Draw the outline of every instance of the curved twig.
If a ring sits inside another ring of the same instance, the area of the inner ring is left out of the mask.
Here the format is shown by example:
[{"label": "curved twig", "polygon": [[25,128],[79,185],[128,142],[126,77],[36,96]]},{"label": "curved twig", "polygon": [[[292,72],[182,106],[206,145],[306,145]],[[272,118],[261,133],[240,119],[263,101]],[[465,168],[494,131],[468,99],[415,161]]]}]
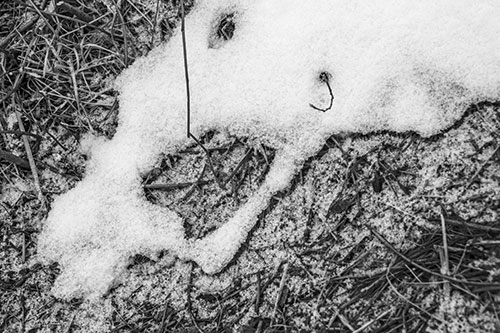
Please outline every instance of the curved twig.
[{"label": "curved twig", "polygon": [[330,103],[328,107],[324,109],[317,107],[311,103],[308,105],[312,108],[319,111],[324,112],[325,112],[331,109],[333,105],[334,96],[333,93],[332,89],[329,82],[329,73],[325,72],[321,72],[319,76],[319,80],[327,85],[329,91],[330,97]]}]

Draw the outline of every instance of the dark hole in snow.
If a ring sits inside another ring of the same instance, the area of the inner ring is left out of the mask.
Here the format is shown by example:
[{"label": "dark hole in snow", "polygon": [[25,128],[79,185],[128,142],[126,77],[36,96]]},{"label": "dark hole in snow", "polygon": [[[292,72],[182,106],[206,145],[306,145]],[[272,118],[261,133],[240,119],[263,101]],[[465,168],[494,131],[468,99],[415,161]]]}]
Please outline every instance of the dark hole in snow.
[{"label": "dark hole in snow", "polygon": [[218,16],[213,23],[213,29],[209,37],[208,43],[208,47],[212,49],[217,49],[221,47],[228,41],[233,38],[236,27],[236,19],[237,13],[233,12],[227,12]]},{"label": "dark hole in snow", "polygon": [[325,71],[321,71],[318,77],[318,78],[321,82],[325,83],[330,82],[330,80],[332,76],[329,72]]},{"label": "dark hole in snow", "polygon": [[218,38],[226,41],[231,39],[233,37],[235,28],[234,15],[233,13],[226,15],[222,17],[219,24],[217,28],[217,32],[216,33]]}]

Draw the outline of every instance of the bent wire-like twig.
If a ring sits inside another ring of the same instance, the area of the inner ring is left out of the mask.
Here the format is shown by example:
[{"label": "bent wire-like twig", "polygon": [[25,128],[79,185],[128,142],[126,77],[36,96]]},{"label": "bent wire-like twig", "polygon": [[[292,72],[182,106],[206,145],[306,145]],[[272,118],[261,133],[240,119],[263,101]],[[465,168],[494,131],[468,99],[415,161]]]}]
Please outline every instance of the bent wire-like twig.
[{"label": "bent wire-like twig", "polygon": [[189,74],[188,71],[187,46],[185,32],[185,17],[184,0],[180,0],[181,12],[181,30],[183,50],[184,70],[185,74],[186,92],[187,121],[187,137],[192,139],[203,149],[206,154],[209,163],[209,167],[219,187],[224,191],[224,185],[218,176],[215,169],[209,152],[199,140],[191,133],[190,128],[190,117],[191,113],[190,100]]},{"label": "bent wire-like twig", "polygon": [[323,112],[325,112],[331,109],[333,105],[334,96],[333,93],[332,89],[329,82],[330,78],[330,77],[329,73],[325,72],[321,72],[323,73],[320,73],[319,78],[320,81],[326,83],[327,86],[329,91],[330,97],[330,103],[328,107],[324,109],[317,107],[311,103],[310,102],[309,106],[316,110]]}]

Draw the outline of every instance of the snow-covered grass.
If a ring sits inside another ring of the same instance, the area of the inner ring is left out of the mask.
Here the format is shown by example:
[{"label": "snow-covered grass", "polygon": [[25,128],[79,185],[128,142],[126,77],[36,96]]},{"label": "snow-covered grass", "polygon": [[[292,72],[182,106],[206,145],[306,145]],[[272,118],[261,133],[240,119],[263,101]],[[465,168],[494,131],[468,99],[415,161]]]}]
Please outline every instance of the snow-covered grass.
[{"label": "snow-covered grass", "polygon": [[[499,97],[498,23],[494,20],[496,7],[479,1],[473,18],[463,2],[411,4],[404,2],[365,5],[319,2],[313,6],[297,2],[262,1],[252,4],[224,1],[198,4],[187,21],[193,109],[193,129],[211,153],[216,172],[227,183],[225,191],[217,187],[205,166],[208,157],[185,137],[185,95],[179,34],[131,66],[119,79],[121,89],[118,132],[108,141],[87,134],[113,134],[113,126],[100,122],[118,110],[112,103],[112,91],[99,79],[123,68],[141,45],[150,44],[150,34],[140,33],[149,25],[160,27],[168,12],[162,2],[137,1],[116,7],[109,1],[86,7],[73,2],[71,15],[113,13],[96,24],[126,21],[119,35],[81,44],[66,41],[55,48],[46,37],[61,34],[50,29],[52,21],[19,13],[19,3],[6,8],[6,15],[34,20],[39,29],[23,38],[15,35],[3,64],[13,67],[2,83],[18,97],[33,96],[24,102],[14,99],[2,124],[4,130],[19,130],[13,110],[23,113],[26,130],[43,136],[40,146],[32,139],[43,194],[51,204],[52,192],[72,187],[82,171],[82,152],[90,157],[83,180],[56,200],[46,221],[36,199],[18,201],[17,195],[37,191],[28,174],[16,172],[12,165],[29,166],[7,154],[6,173],[15,176],[1,188],[5,211],[2,264],[9,268],[2,279],[3,289],[9,291],[3,295],[3,328],[58,323],[57,315],[67,316],[65,325],[85,331],[125,330],[201,326],[205,331],[246,324],[248,330],[286,324],[291,328],[358,328],[365,324],[382,331],[407,329],[494,330],[497,254],[493,251],[498,215],[498,109],[486,103],[445,134],[427,140],[409,132],[399,136],[389,132],[359,136],[377,130],[416,131],[425,136],[440,132],[462,116],[471,103]],[[22,258],[33,259],[34,242],[30,241],[43,224],[40,255],[60,263],[60,274],[53,265],[23,266]],[[57,276],[53,292],[62,297],[103,295],[113,284],[115,288],[101,300],[66,303],[51,301],[48,292]],[[5,137],[2,148],[24,158],[20,137]],[[232,36],[218,33],[220,22],[228,13],[236,26]],[[64,35],[77,39],[80,22],[64,18]],[[16,66],[23,66],[29,75],[25,85],[15,86]],[[323,113],[309,105],[327,108],[330,102],[329,85],[335,97],[332,108]],[[68,9],[48,7],[46,11],[65,15]],[[220,275],[208,276],[197,265],[211,273],[222,269],[231,263]],[[80,152],[75,149],[82,133],[86,133]],[[196,261],[198,265],[175,260],[175,256]],[[46,53],[48,61],[33,61]],[[37,296],[26,280],[41,291]],[[33,95],[33,87],[46,87]],[[77,120],[68,125],[68,114]],[[441,229],[441,213],[447,227]]]},{"label": "snow-covered grass", "polygon": [[[84,181],[55,201],[40,241],[40,252],[43,257],[60,263],[63,271],[57,282],[56,293],[63,297],[103,294],[122,275],[130,257],[138,253],[150,255],[165,249],[184,260],[193,260],[208,274],[218,273],[230,262],[274,194],[287,188],[293,176],[302,166],[305,160],[317,152],[330,135],[344,133],[365,133],[378,130],[405,131],[412,130],[428,137],[452,125],[472,103],[500,98],[500,22],[496,19],[500,9],[493,1],[480,1],[474,7],[475,16],[471,16],[469,2],[444,1],[437,4],[433,1],[381,1],[368,5],[363,2],[334,2],[324,0],[311,4],[301,1],[257,1],[250,4],[242,1],[223,1],[199,2],[186,20],[192,95],[192,130],[197,137],[214,129],[276,149],[276,157],[264,181],[233,215],[216,230],[203,238],[186,238],[182,219],[171,211],[151,204],[146,199],[141,185],[142,177],[158,163],[162,155],[175,153],[191,142],[186,137],[186,109],[182,42],[179,31],[166,43],[137,61],[119,77],[117,85],[120,95],[120,124],[114,137],[107,142],[94,138],[85,139],[86,152],[90,157]],[[235,28],[231,39],[218,37],[219,23],[231,14]],[[310,104],[329,105],[327,87],[333,90],[333,106],[327,111],[315,110]],[[223,39],[214,46],[215,38]]]}]

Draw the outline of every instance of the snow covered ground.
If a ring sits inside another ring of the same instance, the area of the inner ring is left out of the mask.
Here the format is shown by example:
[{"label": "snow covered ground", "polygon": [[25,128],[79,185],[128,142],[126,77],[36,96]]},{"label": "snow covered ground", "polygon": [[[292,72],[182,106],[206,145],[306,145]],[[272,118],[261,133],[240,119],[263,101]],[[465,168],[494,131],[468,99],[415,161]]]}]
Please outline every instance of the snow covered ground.
[{"label": "snow covered ground", "polygon": [[312,5],[296,1],[196,1],[186,21],[192,105],[192,130],[210,154],[186,136],[186,98],[180,31],[172,30],[179,20],[179,1],[147,0],[44,1],[0,3],[0,71],[0,173],[0,332],[215,332],[237,330],[244,332],[307,331],[440,332],[496,332],[500,326],[500,252],[498,248],[500,200],[500,135],[498,6],[492,1],[419,2],[399,1],[314,1]]},{"label": "snow covered ground", "polygon": [[[210,130],[218,130],[230,136],[248,138],[256,148],[259,144],[275,149],[276,155],[265,180],[235,213],[204,238],[186,237],[182,219],[176,213],[148,202],[141,185],[142,177],[159,163],[162,155],[175,153],[192,142],[186,138],[185,83],[180,33],[145,57],[138,60],[116,80],[120,95],[119,126],[116,135],[109,141],[89,136],[82,145],[91,158],[87,166],[85,179],[73,189],[56,199],[40,240],[39,250],[42,258],[60,263],[62,270],[54,290],[59,297],[99,296],[106,292],[124,273],[130,257],[136,254],[153,255],[164,249],[184,260],[193,260],[209,274],[220,272],[231,261],[273,195],[287,188],[305,160],[319,151],[327,138],[334,134],[366,133],[383,130],[399,132],[414,131],[425,136],[436,134],[452,125],[472,103],[500,99],[500,8],[495,1],[419,1],[342,2],[325,0],[312,3],[301,1],[215,1],[198,3],[186,21],[190,78],[192,97],[192,131],[198,137]],[[234,24],[234,35],[230,39],[217,33],[221,21],[229,17]],[[331,109],[322,111],[312,107],[325,108],[332,102],[328,87],[334,96]]]}]

